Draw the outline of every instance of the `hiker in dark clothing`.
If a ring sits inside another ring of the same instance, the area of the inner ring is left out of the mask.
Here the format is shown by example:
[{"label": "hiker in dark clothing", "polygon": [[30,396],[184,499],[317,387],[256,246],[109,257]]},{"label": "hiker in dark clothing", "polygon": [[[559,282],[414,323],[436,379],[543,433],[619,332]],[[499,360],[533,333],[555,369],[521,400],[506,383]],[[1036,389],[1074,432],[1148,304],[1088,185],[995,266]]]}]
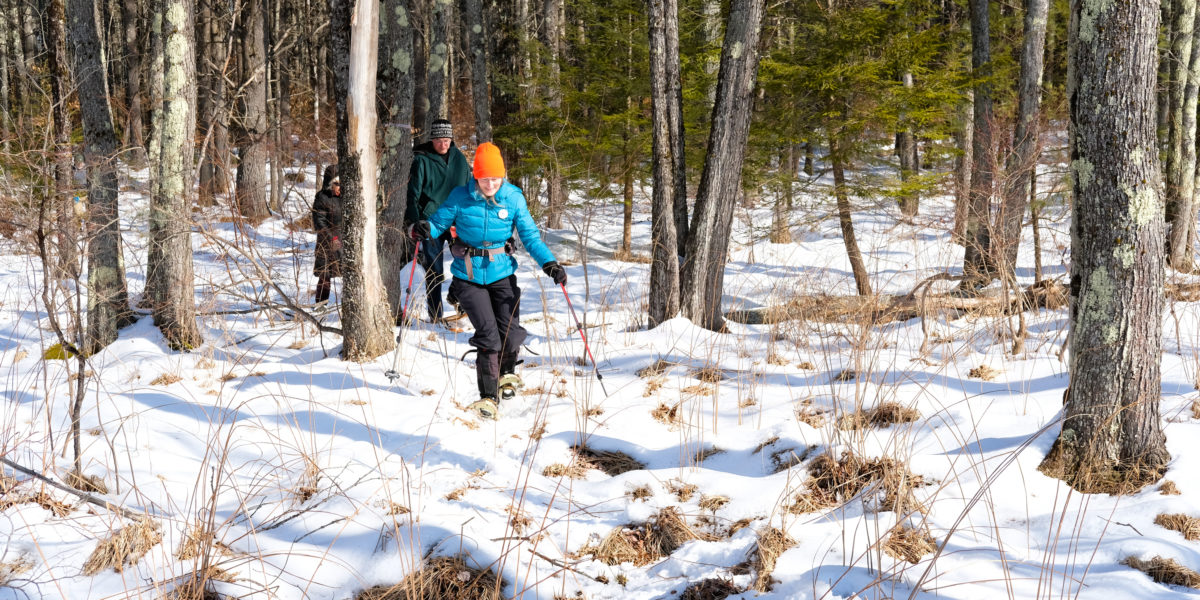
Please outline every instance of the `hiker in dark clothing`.
[{"label": "hiker in dark clothing", "polygon": [[[407,224],[428,219],[446,199],[454,188],[466,185],[469,179],[470,168],[465,157],[452,141],[453,134],[451,121],[439,119],[432,123],[429,141],[415,147],[410,173],[405,218]],[[422,241],[418,260],[425,272],[425,283],[429,320],[439,322],[443,316],[441,288],[445,278],[443,270],[443,252],[446,243],[451,240],[451,232],[447,231],[436,238]],[[454,303],[452,293],[447,298]]]},{"label": "hiker in dark clothing", "polygon": [[515,373],[520,348],[528,332],[519,324],[520,291],[515,274],[517,266],[509,239],[515,230],[524,247],[556,284],[565,284],[568,276],[544,242],[530,214],[522,190],[504,179],[506,172],[499,149],[493,143],[483,143],[477,148],[473,168],[474,180],[465,186],[457,188],[428,220],[415,222],[409,235],[422,240],[441,235],[454,226],[458,236],[451,248],[453,257],[451,292],[457,297],[476,331],[469,343],[477,349],[476,369],[480,400],[469,407],[485,418],[495,418],[498,413],[497,399],[512,397],[522,381]]},{"label": "hiker in dark clothing", "polygon": [[315,299],[316,305],[322,305],[328,302],[331,290],[331,278],[341,277],[341,257],[342,243],[341,239],[343,219],[340,180],[338,176],[337,165],[328,165],[324,171],[321,190],[317,193],[312,206],[312,223],[317,236],[313,274],[318,278]]}]

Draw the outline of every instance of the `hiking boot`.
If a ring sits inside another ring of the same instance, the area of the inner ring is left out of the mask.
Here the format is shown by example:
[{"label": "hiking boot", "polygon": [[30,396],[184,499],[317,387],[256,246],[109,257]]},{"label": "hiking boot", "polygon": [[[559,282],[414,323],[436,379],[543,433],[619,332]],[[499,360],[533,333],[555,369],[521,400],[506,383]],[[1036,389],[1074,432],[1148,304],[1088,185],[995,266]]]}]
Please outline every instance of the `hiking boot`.
[{"label": "hiking boot", "polygon": [[497,383],[501,398],[505,400],[512,399],[516,394],[517,390],[524,386],[520,377],[514,373],[506,373],[501,376]]},{"label": "hiking boot", "polygon": [[495,401],[491,398],[483,398],[468,406],[468,409],[477,413],[481,418],[490,419],[498,419],[498,407]]}]

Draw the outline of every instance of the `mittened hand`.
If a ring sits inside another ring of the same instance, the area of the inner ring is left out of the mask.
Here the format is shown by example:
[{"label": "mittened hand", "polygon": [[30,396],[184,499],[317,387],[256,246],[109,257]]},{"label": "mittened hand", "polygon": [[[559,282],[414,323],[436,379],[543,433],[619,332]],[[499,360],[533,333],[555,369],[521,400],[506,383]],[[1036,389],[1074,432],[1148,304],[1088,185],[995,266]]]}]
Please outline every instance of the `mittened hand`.
[{"label": "mittened hand", "polygon": [[430,224],[426,221],[422,220],[417,222],[410,226],[409,234],[412,239],[421,240],[429,238],[430,232]]},{"label": "mittened hand", "polygon": [[567,274],[564,268],[560,264],[555,261],[547,262],[543,267],[543,271],[558,285],[564,285],[567,280]]},{"label": "mittened hand", "polygon": [[330,247],[333,252],[340,252],[342,249],[342,243],[338,237],[333,237],[330,243]]}]

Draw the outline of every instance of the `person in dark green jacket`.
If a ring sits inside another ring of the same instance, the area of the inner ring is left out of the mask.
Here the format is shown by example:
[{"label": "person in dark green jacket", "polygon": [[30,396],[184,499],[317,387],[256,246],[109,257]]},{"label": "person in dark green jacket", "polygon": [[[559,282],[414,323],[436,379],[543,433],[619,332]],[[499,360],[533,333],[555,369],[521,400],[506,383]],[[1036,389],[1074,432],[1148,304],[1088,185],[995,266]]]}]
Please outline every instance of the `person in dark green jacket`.
[{"label": "person in dark green jacket", "polygon": [[[466,185],[470,178],[471,167],[462,153],[453,142],[453,126],[446,118],[433,121],[430,131],[430,140],[415,147],[409,180],[405,220],[411,224],[429,218],[447,198],[454,188]],[[422,240],[418,260],[425,272],[426,295],[429,319],[435,323],[443,318],[442,284],[445,280],[443,251],[452,234],[448,231],[435,239]]]}]

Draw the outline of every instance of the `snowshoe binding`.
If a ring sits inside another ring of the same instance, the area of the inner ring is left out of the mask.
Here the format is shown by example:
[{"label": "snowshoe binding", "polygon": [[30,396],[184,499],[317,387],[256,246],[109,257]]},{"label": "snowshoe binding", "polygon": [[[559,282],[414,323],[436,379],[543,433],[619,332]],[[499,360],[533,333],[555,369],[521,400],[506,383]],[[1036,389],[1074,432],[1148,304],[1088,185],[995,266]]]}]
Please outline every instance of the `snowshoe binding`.
[{"label": "snowshoe binding", "polygon": [[494,400],[490,398],[483,398],[468,406],[468,409],[474,412],[484,419],[498,419],[498,406]]},{"label": "snowshoe binding", "polygon": [[507,400],[514,398],[518,389],[524,386],[520,377],[514,373],[508,373],[501,376],[498,381],[498,388],[502,399]]}]

